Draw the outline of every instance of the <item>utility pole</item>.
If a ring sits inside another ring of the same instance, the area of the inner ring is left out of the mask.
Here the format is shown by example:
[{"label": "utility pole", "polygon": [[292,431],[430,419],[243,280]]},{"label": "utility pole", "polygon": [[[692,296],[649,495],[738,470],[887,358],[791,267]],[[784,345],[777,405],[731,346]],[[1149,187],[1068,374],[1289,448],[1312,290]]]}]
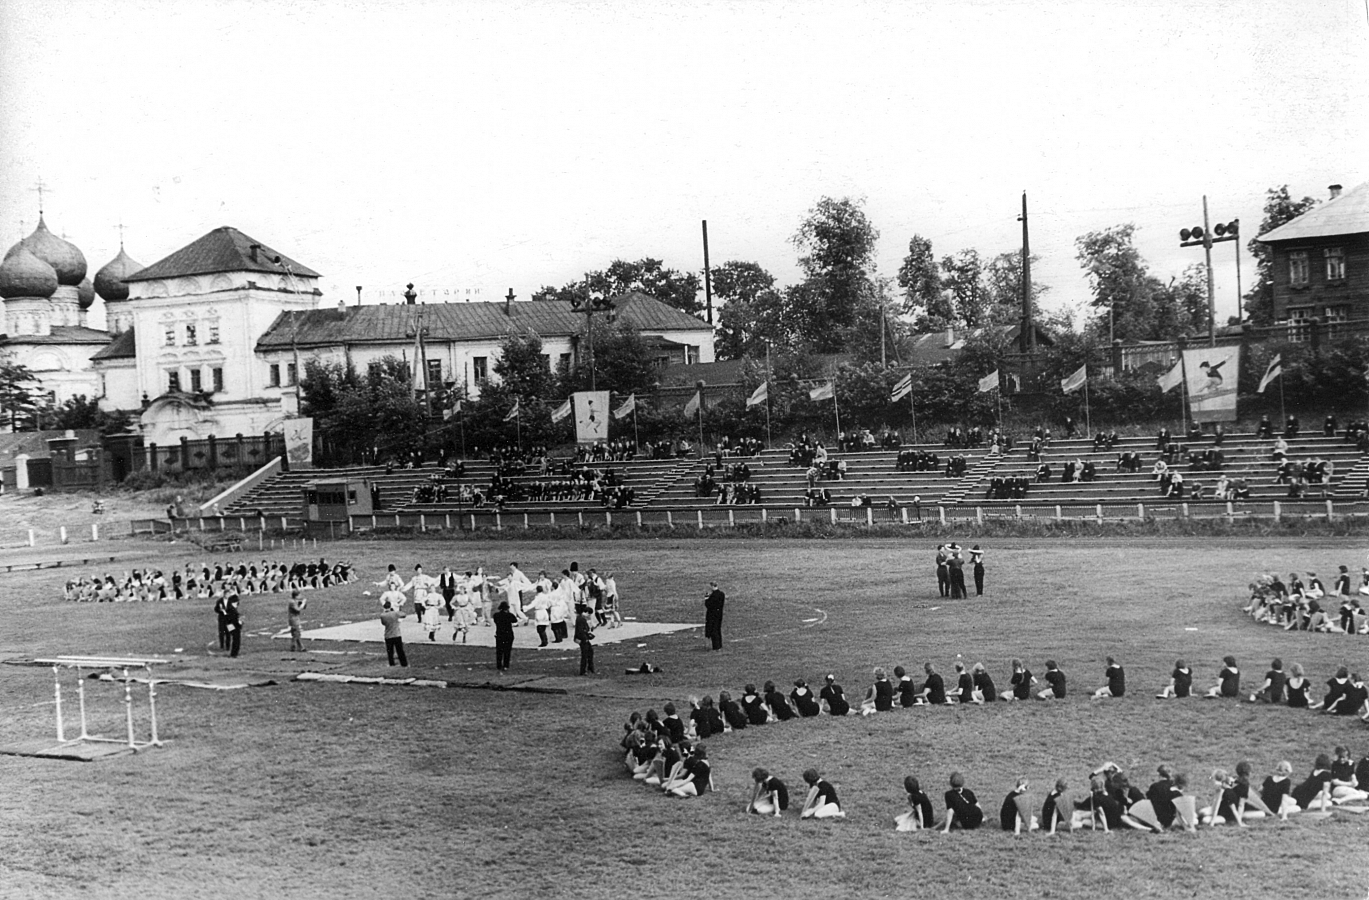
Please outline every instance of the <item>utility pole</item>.
[{"label": "utility pole", "polygon": [[713,325],[713,310],[711,288],[711,274],[709,258],[709,251],[707,221],[702,219],[702,232],[704,263],[704,275],[706,302],[706,320],[708,324]]},{"label": "utility pole", "polygon": [[[1181,247],[1203,246],[1205,252],[1208,317],[1208,346],[1215,346],[1215,289],[1211,255],[1213,243],[1228,241],[1237,241],[1239,233],[1239,219],[1235,219],[1228,223],[1220,223],[1214,228],[1209,225],[1209,216],[1207,196],[1203,194],[1203,224],[1190,229],[1186,228],[1180,231]],[[1237,263],[1239,271],[1239,247],[1237,247]]]},{"label": "utility pole", "polygon": [[1022,224],[1021,276],[1022,286],[1022,332],[1020,344],[1023,354],[1029,354],[1035,352],[1035,339],[1030,256],[1027,194],[1023,190],[1022,199],[1022,210],[1019,220]]}]

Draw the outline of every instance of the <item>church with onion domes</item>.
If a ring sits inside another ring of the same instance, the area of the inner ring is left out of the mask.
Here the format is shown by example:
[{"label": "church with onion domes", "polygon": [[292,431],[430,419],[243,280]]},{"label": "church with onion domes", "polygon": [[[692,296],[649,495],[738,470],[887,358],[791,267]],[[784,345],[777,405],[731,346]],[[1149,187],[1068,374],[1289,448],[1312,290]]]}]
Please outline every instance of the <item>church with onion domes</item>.
[{"label": "church with onion domes", "polygon": [[[319,272],[230,226],[219,227],[146,267],[130,257],[123,248],[89,280],[85,257],[77,247],[51,232],[41,216],[35,231],[9,249],[0,267],[0,293],[5,307],[0,351],[32,370],[53,405],[79,395],[98,399],[101,409],[131,411],[147,450],[216,437],[222,439],[281,431],[285,420],[299,413],[299,379],[309,358],[363,367],[389,354],[409,361],[417,389],[441,386],[471,397],[493,379],[503,340],[510,333],[538,334],[549,366],[581,364],[586,316],[558,301],[514,301],[513,292],[501,302],[414,303],[414,292],[405,293],[409,303],[324,307]],[[714,361],[713,328],[699,319],[638,291],[611,298],[608,316],[638,331],[656,351],[658,364]],[[90,327],[86,317],[97,295],[104,303],[106,330]]]}]

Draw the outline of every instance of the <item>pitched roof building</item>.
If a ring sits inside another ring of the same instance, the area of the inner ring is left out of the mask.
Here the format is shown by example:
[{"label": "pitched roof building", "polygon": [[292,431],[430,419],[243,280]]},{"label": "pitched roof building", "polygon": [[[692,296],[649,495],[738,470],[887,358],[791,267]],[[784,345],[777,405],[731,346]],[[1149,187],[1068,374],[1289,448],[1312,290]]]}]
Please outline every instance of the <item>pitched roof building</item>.
[{"label": "pitched roof building", "polygon": [[1330,199],[1300,216],[1258,237],[1258,241],[1268,246],[1272,254],[1271,272],[1275,320],[1291,322],[1294,336],[1298,335],[1297,323],[1316,317],[1331,324],[1353,320],[1369,319],[1369,181],[1344,193],[1340,185],[1330,185]]}]

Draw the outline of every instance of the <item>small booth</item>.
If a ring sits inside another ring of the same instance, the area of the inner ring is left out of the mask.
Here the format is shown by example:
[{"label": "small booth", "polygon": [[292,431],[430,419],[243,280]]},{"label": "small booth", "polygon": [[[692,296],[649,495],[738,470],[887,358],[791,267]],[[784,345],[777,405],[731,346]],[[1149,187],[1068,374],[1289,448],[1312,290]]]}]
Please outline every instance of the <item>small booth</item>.
[{"label": "small booth", "polygon": [[320,528],[334,533],[350,531],[350,516],[359,515],[370,516],[373,512],[372,494],[366,482],[359,478],[334,478],[309,481],[303,488],[303,518],[307,529],[313,531]]}]

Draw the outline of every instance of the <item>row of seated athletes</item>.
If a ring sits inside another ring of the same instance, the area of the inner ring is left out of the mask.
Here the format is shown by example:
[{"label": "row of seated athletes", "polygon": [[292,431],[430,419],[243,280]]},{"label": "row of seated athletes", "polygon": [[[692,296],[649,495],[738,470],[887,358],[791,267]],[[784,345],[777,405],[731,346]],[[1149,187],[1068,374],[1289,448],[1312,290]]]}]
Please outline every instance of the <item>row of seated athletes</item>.
[{"label": "row of seated athletes", "polygon": [[[1258,690],[1245,696],[1242,690],[1240,670],[1233,655],[1224,657],[1215,685],[1201,696],[1208,699],[1246,699],[1250,702],[1280,705],[1346,717],[1358,715],[1362,720],[1369,720],[1369,690],[1358,673],[1352,673],[1343,665],[1327,683],[1327,690],[1320,700],[1313,703],[1311,695],[1311,684],[1302,666],[1294,662],[1286,674],[1281,658],[1273,659]],[[1192,669],[1181,659],[1176,661],[1169,684],[1155,696],[1160,699],[1181,699],[1192,696]]]},{"label": "row of seated athletes", "polygon": [[[1058,778],[1038,809],[1029,794],[1030,780],[1020,777],[999,807],[999,828],[1017,834],[1039,830],[1049,834],[1086,828],[1107,831],[1133,830],[1144,833],[1160,833],[1175,828],[1194,833],[1200,824],[1212,827],[1224,824],[1246,825],[1249,821],[1277,818],[1285,822],[1291,814],[1307,812],[1325,815],[1336,809],[1357,813],[1369,811],[1362,803],[1369,795],[1359,784],[1369,785],[1369,753],[1356,764],[1346,747],[1336,747],[1336,759],[1319,753],[1307,778],[1296,786],[1291,782],[1292,764],[1283,760],[1255,789],[1252,764],[1244,760],[1236,764],[1234,775],[1220,768],[1211,773],[1212,801],[1199,809],[1200,797],[1188,792],[1188,776],[1163,764],[1157,768],[1157,780],[1144,792],[1132,785],[1124,771],[1114,763],[1105,763],[1088,774],[1088,790],[1076,798],[1067,778]],[[915,775],[903,778],[908,808],[893,818],[895,831],[971,831],[982,827],[987,815],[961,773],[952,771],[944,798],[944,815],[937,819],[931,801]],[[788,806],[788,787],[762,767],[752,771],[753,791],[746,812],[780,817]],[[812,810],[812,790],[800,817],[827,818]],[[812,786],[816,769],[805,772],[804,779]],[[833,804],[837,803],[834,789],[828,793]],[[829,815],[845,815],[838,809]]]},{"label": "row of seated athletes", "polygon": [[[1230,823],[1243,826],[1250,820],[1288,816],[1305,810],[1325,813],[1337,808],[1363,813],[1368,807],[1350,805],[1369,799],[1369,752],[1356,764],[1347,747],[1337,746],[1334,759],[1319,753],[1308,777],[1295,787],[1291,782],[1292,764],[1283,760],[1255,791],[1249,761],[1238,762],[1233,776],[1223,769],[1214,770],[1210,781],[1215,792],[1211,804],[1199,810],[1197,797],[1187,793],[1187,777],[1162,764],[1157,770],[1158,778],[1144,794],[1131,785],[1123,769],[1109,762],[1090,772],[1088,793],[1077,800],[1071,796],[1067,779],[1058,779],[1042,804],[1040,817],[1034,816],[1027,778],[1019,779],[1000,806],[1000,828],[1018,833],[1040,829],[1051,833],[1085,827],[1158,833],[1177,826],[1192,832],[1200,822],[1212,826]],[[702,738],[730,731],[706,697],[695,705],[688,731],[671,704],[665,706],[666,718],[632,712],[619,745],[625,750],[624,765],[634,778],[678,797],[698,796],[715,788]],[[903,779],[909,809],[893,819],[897,830],[975,830],[986,819],[977,798],[958,771],[953,773],[945,797],[945,814],[939,821],[914,775]],[[787,785],[762,767],[752,771],[753,787],[746,812],[779,817],[790,806]],[[809,789],[799,818],[841,818],[846,815],[834,787],[811,767],[801,776]]]},{"label": "row of seated athletes", "polygon": [[[1283,627],[1287,630],[1305,630],[1334,633],[1357,634],[1369,632],[1360,596],[1369,596],[1369,568],[1362,568],[1358,589],[1353,589],[1347,566],[1341,565],[1329,598],[1322,583],[1315,573],[1309,572],[1306,584],[1294,573],[1290,573],[1288,585],[1283,583],[1277,574],[1263,574],[1250,584],[1250,602],[1242,609],[1257,621]],[[1340,606],[1334,618],[1328,607],[1337,602]],[[1328,609],[1323,608],[1321,600],[1327,600]]]},{"label": "row of seated athletes", "polygon": [[81,602],[124,602],[202,599],[229,592],[243,594],[276,593],[288,590],[323,588],[356,580],[352,563],[344,561],[329,564],[324,560],[292,563],[263,561],[259,564],[188,563],[182,568],[171,569],[169,575],[161,570],[146,568],[129,571],[117,578],[113,575],[79,577],[65,582],[63,596],[65,600]]}]

